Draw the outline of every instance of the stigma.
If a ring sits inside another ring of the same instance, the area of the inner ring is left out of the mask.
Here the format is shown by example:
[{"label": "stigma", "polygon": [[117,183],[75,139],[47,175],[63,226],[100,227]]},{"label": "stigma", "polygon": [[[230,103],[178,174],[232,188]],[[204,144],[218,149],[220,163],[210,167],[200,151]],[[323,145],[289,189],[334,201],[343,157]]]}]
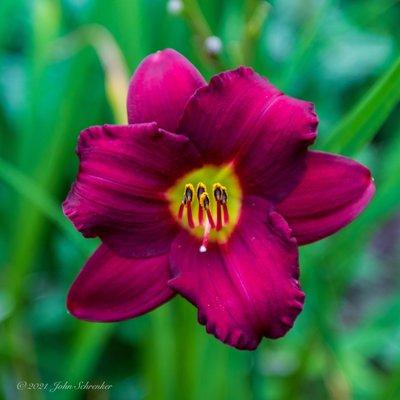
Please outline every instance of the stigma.
[{"label": "stigma", "polygon": [[[183,196],[178,212],[178,216],[179,220],[183,220],[186,209],[186,214],[187,224],[191,230],[199,227],[203,227],[203,240],[200,248],[200,252],[207,252],[208,239],[211,231],[213,230],[217,232],[221,231],[229,223],[228,196],[226,187],[217,182],[212,185],[212,192],[208,193],[206,185],[202,182],[198,182],[195,191],[192,182],[185,185]],[[197,221],[193,218],[194,201],[197,201],[196,207],[198,210]]]}]

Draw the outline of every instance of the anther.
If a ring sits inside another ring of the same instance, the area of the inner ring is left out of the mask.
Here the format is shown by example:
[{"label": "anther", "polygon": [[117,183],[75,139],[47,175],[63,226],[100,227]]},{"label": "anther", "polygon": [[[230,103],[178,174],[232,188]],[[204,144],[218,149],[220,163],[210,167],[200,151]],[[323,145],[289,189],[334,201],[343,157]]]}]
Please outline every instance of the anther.
[{"label": "anther", "polygon": [[226,187],[222,186],[221,189],[222,190],[221,199],[222,204],[226,204],[228,199],[227,192],[227,191]]},{"label": "anther", "polygon": [[189,183],[185,185],[184,200],[185,204],[188,203],[190,203],[193,199],[194,189],[193,185]]},{"label": "anther", "polygon": [[205,191],[206,193],[206,187],[204,183],[200,182],[199,182],[197,186],[197,197],[200,202],[200,197]]},{"label": "anther", "polygon": [[187,216],[188,224],[190,228],[194,228],[195,226],[193,219],[191,204],[193,199],[194,192],[194,188],[192,184],[185,184],[185,188],[182,202],[179,209],[178,214],[178,219],[182,219],[183,215],[183,211],[186,206],[187,212]]},{"label": "anther", "polygon": [[211,213],[210,206],[210,202],[209,197],[207,192],[205,192],[201,194],[200,199],[200,206],[205,210],[207,214],[207,218],[210,224],[211,228],[215,229],[215,224]]},{"label": "anther", "polygon": [[200,182],[199,184],[198,182],[196,193],[197,191],[197,198],[199,203],[198,216],[199,225],[203,225],[204,216],[204,212],[203,208],[200,203],[200,198],[202,194],[206,192],[206,187],[204,183]]},{"label": "anther", "polygon": [[219,202],[221,201],[223,192],[222,191],[223,188],[221,184],[217,183],[213,184],[213,191],[214,197],[217,202]]}]

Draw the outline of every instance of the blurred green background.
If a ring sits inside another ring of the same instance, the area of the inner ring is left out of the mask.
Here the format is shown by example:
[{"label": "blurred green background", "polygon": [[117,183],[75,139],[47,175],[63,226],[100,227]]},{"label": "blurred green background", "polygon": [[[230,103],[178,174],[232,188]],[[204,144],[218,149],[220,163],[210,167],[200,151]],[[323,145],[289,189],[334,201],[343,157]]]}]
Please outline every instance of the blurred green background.
[{"label": "blurred green background", "polygon": [[[394,0],[277,0],[269,2],[252,0],[183,0],[183,13],[171,13],[179,2],[160,0],[0,0],[0,399],[153,399],[158,400],[335,399],[400,399],[400,58],[400,3]],[[209,78],[214,72],[247,63],[288,93],[314,102],[320,118],[319,139],[315,147],[355,157],[370,167],[376,179],[377,193],[372,203],[357,221],[335,236],[301,249],[301,281],[307,296],[304,311],[286,337],[276,341],[264,340],[256,352],[241,352],[222,345],[197,324],[195,308],[179,298],[144,317],[117,324],[89,324],[74,319],[65,311],[65,298],[69,286],[97,242],[83,239],[61,213],[60,204],[77,172],[77,158],[73,151],[79,131],[89,125],[125,122],[126,81],[144,56],[164,47],[172,47],[183,53]],[[109,391],[43,390],[16,390],[18,382],[102,383],[113,385]],[[215,35],[222,39],[222,52],[212,55],[204,45],[207,37]]]}]

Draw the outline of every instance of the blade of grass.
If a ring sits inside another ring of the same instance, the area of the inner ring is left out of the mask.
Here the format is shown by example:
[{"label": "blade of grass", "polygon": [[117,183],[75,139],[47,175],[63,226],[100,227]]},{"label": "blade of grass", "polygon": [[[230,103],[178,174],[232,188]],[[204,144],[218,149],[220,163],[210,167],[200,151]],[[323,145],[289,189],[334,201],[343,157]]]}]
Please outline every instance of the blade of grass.
[{"label": "blade of grass", "polygon": [[378,131],[388,116],[400,100],[400,55],[391,66],[370,89],[343,120],[339,124],[324,142],[321,143],[321,148],[327,151],[338,152],[347,155],[352,155],[363,148],[374,136]]},{"label": "blade of grass", "polygon": [[[18,210],[17,219],[15,223],[15,233],[11,246],[10,264],[5,274],[6,281],[7,295],[14,306],[12,314],[6,322],[6,330],[15,338],[15,342],[24,341],[25,335],[24,326],[16,322],[25,311],[24,307],[25,295],[26,276],[34,265],[35,258],[40,248],[39,244],[43,233],[47,227],[46,218],[39,208],[32,207],[32,203],[38,202],[45,199],[41,197],[40,193],[53,193],[59,183],[58,174],[64,159],[62,152],[67,148],[71,148],[71,153],[75,141],[68,131],[69,125],[67,121],[71,120],[73,113],[72,108],[78,105],[73,96],[65,99],[64,112],[72,114],[67,118],[61,118],[52,142],[49,146],[50,156],[42,162],[38,174],[34,179],[40,189],[29,191],[29,183],[25,193],[27,195],[21,200]],[[19,376],[17,372],[34,370],[31,364],[14,369],[18,380],[30,380],[29,376]],[[18,185],[28,183],[17,179],[12,182]],[[23,359],[13,359],[13,364],[23,363]],[[47,209],[48,214],[54,216],[52,209]],[[11,178],[21,178],[21,176],[11,174]],[[29,348],[33,353],[36,349],[33,346]],[[72,90],[77,89],[72,84]],[[31,359],[37,359],[32,354]],[[43,204],[47,207],[52,204]]]},{"label": "blade of grass", "polygon": [[174,304],[177,299],[173,299],[173,303],[169,303],[151,313],[150,320],[151,327],[148,338],[142,346],[143,350],[143,358],[147,391],[146,396],[146,400],[157,400],[161,399],[170,400],[179,400],[184,392],[185,382],[178,381],[176,373],[177,367],[177,359],[181,350],[175,341],[175,326],[173,323],[173,308]]},{"label": "blade of grass", "polygon": [[[126,123],[125,99],[128,85],[128,78],[126,64],[125,60],[117,45],[106,29],[96,25],[88,25],[60,40],[74,48],[79,47],[86,42],[94,47],[104,69],[106,93],[109,104],[113,112],[115,121],[120,124]],[[75,334],[73,335],[72,350],[66,361],[63,371],[63,375],[74,382],[84,379],[88,379],[90,373],[100,356],[102,347],[106,344],[108,340],[115,328],[115,324],[88,324],[80,323]],[[73,391],[67,391],[63,393],[63,399],[71,399],[75,397]],[[79,368],[75,368],[78,364]]]},{"label": "blade of grass", "polygon": [[245,3],[245,15],[246,19],[244,29],[241,47],[242,59],[243,64],[247,65],[251,65],[253,61],[258,40],[261,34],[263,26],[271,7],[267,1],[263,0],[247,0]]},{"label": "blade of grass", "polygon": [[[12,369],[15,386],[19,379],[29,382],[40,382],[40,378],[37,366],[37,361],[35,344],[31,334],[29,325],[26,320],[20,314],[18,316],[6,321],[5,326],[5,334],[2,340],[2,344],[6,346],[10,356],[1,362],[6,362],[6,369]],[[44,393],[40,391],[30,391],[26,390],[20,391],[14,386],[12,389],[12,398],[17,398],[16,396],[22,400],[40,400],[44,399]],[[10,357],[9,365],[7,362]]]},{"label": "blade of grass", "polygon": [[182,0],[183,4],[183,14],[189,25],[194,35],[197,42],[197,47],[196,47],[202,61],[211,66],[214,70],[219,71],[224,69],[222,60],[219,54],[211,54],[207,52],[205,45],[206,39],[212,36],[215,36],[210,27],[207,21],[197,0]]},{"label": "blade of grass", "polygon": [[[116,42],[119,47],[128,66],[131,72],[149,52],[149,36],[148,32],[154,32],[154,21],[150,18],[146,18],[145,12],[145,8],[152,5],[147,1],[121,2],[117,3],[113,0],[108,0],[108,6],[115,10],[115,26],[110,26],[110,30],[113,34]],[[171,30],[170,25],[167,32],[156,31],[160,41],[160,33],[165,37]],[[153,7],[158,7],[155,3]]]},{"label": "blade of grass", "polygon": [[[16,197],[17,207],[9,213],[16,219],[16,224],[12,224],[14,231],[11,235],[10,260],[9,266],[5,272],[6,295],[13,306],[12,312],[5,322],[5,330],[12,339],[9,344],[11,349],[13,349],[11,363],[16,380],[30,380],[34,376],[39,376],[36,361],[29,362],[19,357],[17,349],[21,346],[26,346],[26,360],[36,360],[35,347],[29,345],[29,327],[24,326],[20,305],[23,304],[22,291],[25,275],[31,265],[31,257],[27,251],[24,255],[24,250],[36,250],[33,241],[23,242],[24,237],[19,237],[19,232],[23,231],[27,232],[30,228],[29,223],[24,217],[29,215],[31,208],[31,203]],[[24,118],[21,117],[18,161],[20,170],[27,171],[34,165],[33,153],[38,141],[36,136],[37,130],[39,96],[40,86],[45,64],[45,59],[44,55],[48,45],[56,33],[60,22],[58,5],[47,0],[38,0],[30,9],[32,21],[30,36],[30,41],[27,47],[26,68],[28,78],[26,90],[27,94]],[[43,216],[35,209],[33,214]]]},{"label": "blade of grass", "polygon": [[9,34],[9,26],[8,22],[12,15],[21,5],[21,1],[9,0],[3,0],[0,4],[0,48],[1,48],[6,39]]},{"label": "blade of grass", "polygon": [[58,227],[76,246],[82,253],[82,255],[87,256],[93,249],[93,245],[90,241],[84,240],[81,235],[77,232],[61,212],[60,204],[52,198],[37,185],[38,184],[13,166],[4,160],[0,158],[0,180],[2,180],[28,201],[50,220],[54,222]]},{"label": "blade of grass", "polygon": [[30,172],[38,161],[36,156],[40,154],[39,146],[43,143],[38,136],[36,127],[41,126],[41,135],[44,135],[44,127],[40,122],[39,118],[43,84],[45,71],[47,66],[47,55],[53,41],[56,37],[58,33],[60,25],[60,9],[58,4],[49,0],[39,0],[32,3],[31,12],[32,25],[30,33],[30,41],[26,51],[26,70],[27,76],[24,118],[21,118],[21,138],[19,144],[18,165],[23,172]]},{"label": "blade of grass", "polygon": [[103,67],[105,84],[106,95],[114,116],[115,121],[119,124],[127,124],[127,119],[125,105],[129,81],[129,77],[126,62],[117,44],[108,30],[101,26],[96,24],[90,24],[78,29],[56,41],[54,46],[55,56],[69,57],[87,44],[93,46]]},{"label": "blade of grass", "polygon": [[[90,66],[87,62],[76,62],[71,71],[71,84],[64,99],[58,120],[50,143],[48,143],[48,153],[47,157],[42,159],[39,166],[38,171],[34,178],[41,191],[47,193],[54,193],[60,186],[59,172],[66,161],[66,149],[70,149],[71,153],[75,144],[76,136],[70,134],[72,120],[77,113],[79,102],[77,98],[80,88],[84,86],[85,79],[85,68]],[[20,278],[25,276],[31,266],[38,248],[37,244],[46,226],[44,223],[43,214],[36,209],[32,209],[31,205],[32,199],[22,201],[16,223],[18,229],[15,233],[11,256],[11,267],[8,275],[9,281],[8,289],[12,297],[21,301],[24,280]]]},{"label": "blade of grass", "polygon": [[296,74],[299,74],[307,60],[307,56],[315,43],[319,32],[331,7],[332,0],[324,0],[321,4],[310,17],[306,19],[299,36],[299,40],[294,50],[286,62],[282,72],[280,75],[281,78],[277,80],[277,85],[284,91],[290,91],[294,81]]},{"label": "blade of grass", "polygon": [[[106,343],[115,327],[115,324],[103,324],[79,322],[77,331],[73,335],[74,339],[68,353],[69,355],[65,359],[65,363],[62,363],[62,373],[61,378],[67,380],[74,385],[81,381],[85,381],[90,380],[91,376],[88,371],[93,370],[101,354],[101,350]],[[66,390],[58,393],[58,397],[63,400],[76,399],[76,393],[71,390]]]}]

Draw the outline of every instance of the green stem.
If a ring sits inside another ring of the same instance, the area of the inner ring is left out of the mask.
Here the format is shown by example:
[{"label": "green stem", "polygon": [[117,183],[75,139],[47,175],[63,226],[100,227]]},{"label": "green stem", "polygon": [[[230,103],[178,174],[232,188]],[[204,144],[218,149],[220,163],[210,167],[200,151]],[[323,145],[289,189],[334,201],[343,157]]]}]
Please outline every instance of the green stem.
[{"label": "green stem", "polygon": [[183,14],[195,36],[197,44],[196,48],[202,60],[206,60],[204,61],[213,68],[218,71],[223,69],[223,63],[221,59],[220,55],[216,54],[212,55],[208,53],[205,47],[205,42],[207,38],[214,35],[199,5],[197,0],[182,0],[184,5]]},{"label": "green stem", "polygon": [[287,60],[283,69],[280,80],[278,80],[278,87],[282,88],[285,91],[290,90],[295,78],[301,71],[303,69],[309,58],[308,56],[318,36],[318,34],[328,12],[333,0],[324,0],[322,3],[304,23],[298,36],[299,38],[294,50]]},{"label": "green stem", "polygon": [[[88,372],[92,370],[97,361],[100,356],[101,349],[106,343],[114,329],[115,325],[110,323],[105,324],[101,324],[82,322],[78,322],[78,329],[73,336],[73,341],[70,345],[68,355],[65,359],[65,363],[63,364],[61,380],[67,380],[73,384],[90,379]],[[63,400],[71,400],[77,397],[74,391],[65,390],[58,394],[59,398]]]},{"label": "green stem", "polygon": [[150,317],[151,329],[148,337],[143,345],[144,353],[143,353],[147,395],[145,400],[157,400],[161,399],[168,400],[174,400],[180,398],[180,393],[184,393],[185,381],[178,381],[176,372],[177,366],[176,360],[181,351],[181,347],[175,345],[175,333],[176,327],[173,323],[172,309],[175,304],[172,304],[175,300],[152,312]]},{"label": "green stem", "polygon": [[252,64],[254,58],[256,45],[262,31],[262,28],[270,10],[270,4],[264,0],[247,0],[245,4],[245,16],[246,18],[241,47],[242,49],[242,60],[243,64],[250,65]]}]

